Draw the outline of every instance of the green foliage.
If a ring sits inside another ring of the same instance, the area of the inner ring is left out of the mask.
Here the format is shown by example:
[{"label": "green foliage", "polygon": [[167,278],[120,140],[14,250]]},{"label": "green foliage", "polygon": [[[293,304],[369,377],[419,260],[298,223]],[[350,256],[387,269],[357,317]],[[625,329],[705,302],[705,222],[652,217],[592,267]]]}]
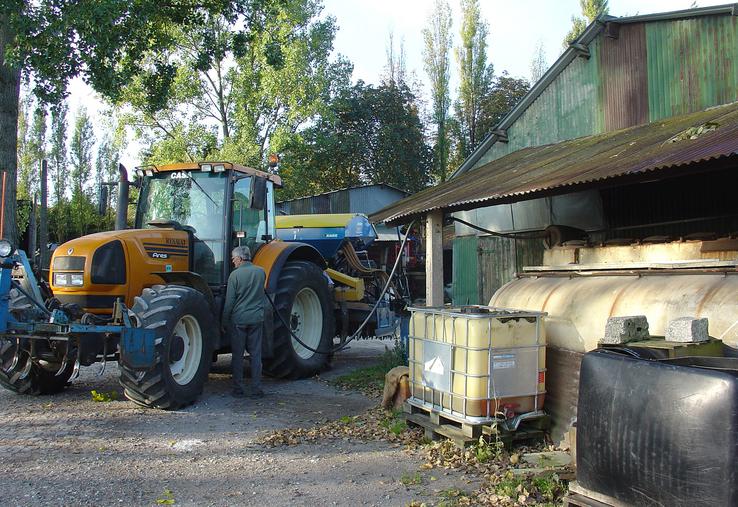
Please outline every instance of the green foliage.
[{"label": "green foliage", "polygon": [[415,97],[406,85],[384,84],[376,87],[360,82],[341,93],[331,104],[329,113],[321,117],[315,124],[291,139],[283,151],[282,166],[285,188],[278,198],[285,199],[370,183],[384,183],[412,192],[422,189],[429,181],[431,154],[426,144]]},{"label": "green foliage", "polygon": [[[34,104],[27,98],[21,104],[21,110],[19,114],[19,125],[18,140],[19,150],[17,184],[17,198],[32,200],[34,194],[38,191],[41,162],[46,157],[46,109],[44,105],[39,103]],[[19,230],[24,230],[23,226],[18,224]],[[20,120],[20,115],[24,117],[23,121]],[[27,113],[29,117],[25,118]]]},{"label": "green foliage", "polygon": [[[321,17],[322,4],[317,0],[283,0],[263,3],[269,14],[257,24],[251,24],[247,37],[225,16],[207,16],[200,28],[172,31],[174,49],[172,59],[181,62],[174,75],[165,107],[150,110],[144,80],[138,79],[127,88],[122,100],[133,107],[134,113],[127,120],[149,146],[146,163],[173,162],[209,158],[228,159],[258,167],[263,166],[268,151],[278,151],[300,138],[296,134],[300,127],[325,112],[330,98],[337,90],[348,85],[352,67],[344,60],[329,61],[334,36],[337,29],[333,17]],[[204,123],[214,125],[212,129],[202,127]]]},{"label": "green foliage", "polygon": [[174,505],[176,502],[173,492],[167,488],[168,489],[164,489],[162,497],[156,499],[156,504],[161,505]]},{"label": "green foliage", "polygon": [[589,23],[592,23],[598,16],[608,14],[609,11],[608,0],[580,0],[581,13],[583,17],[575,16],[571,16],[572,27],[565,37],[563,43],[564,50],[583,33]]},{"label": "green foliage", "polygon": [[445,181],[449,167],[449,144],[447,127],[448,113],[450,105],[450,62],[449,56],[452,45],[451,27],[452,21],[450,8],[446,0],[436,0],[427,27],[423,30],[424,46],[423,56],[425,70],[429,77],[431,90],[432,114],[432,120],[436,129],[434,146],[433,173],[435,178],[441,181]]},{"label": "green foliage", "polygon": [[386,429],[395,435],[399,435],[408,429],[407,423],[405,421],[403,412],[400,410],[393,410],[386,415],[380,422],[380,426]]},{"label": "green foliage", "polygon": [[488,24],[482,19],[478,0],[461,0],[462,20],[460,33],[461,45],[456,48],[459,76],[459,96],[455,106],[458,125],[458,142],[459,158],[463,160],[468,156],[487,133],[484,129],[483,118],[484,112],[483,99],[489,95],[493,82],[493,66],[487,63],[487,48]]},{"label": "green foliage", "polygon": [[550,502],[557,500],[567,492],[567,487],[559,478],[557,474],[548,475],[537,477],[532,479],[532,485],[543,500]]},{"label": "green foliage", "polygon": [[502,456],[504,447],[501,441],[494,441],[488,442],[484,436],[480,436],[478,442],[471,446],[471,449],[474,453],[476,460],[480,463],[484,463],[493,460],[499,460]]},{"label": "green foliage", "polygon": [[67,121],[68,107],[65,101],[55,105],[51,109],[51,128],[50,139],[51,145],[49,155],[50,194],[54,196],[54,202],[58,203],[63,201],[65,196],[65,190],[68,186],[69,170],[67,164],[67,148],[66,144],[67,136]]},{"label": "green foliage", "polygon": [[93,146],[95,141],[94,137],[92,124],[85,108],[83,107],[78,111],[70,144],[70,156],[71,170],[70,174],[72,186],[72,195],[75,196],[81,194],[92,173],[92,168]]},{"label": "green foliage", "polygon": [[146,84],[144,88],[152,108],[160,107],[168,94],[172,76],[172,64],[164,58],[173,44],[172,31],[174,27],[199,27],[207,16],[217,14],[233,19],[243,12],[261,12],[266,1],[258,0],[243,1],[209,0],[202,1],[184,0],[171,4],[164,4],[155,0],[97,0],[93,2],[71,2],[64,0],[42,0],[38,2],[13,2],[7,8],[8,21],[16,35],[8,49],[13,62],[34,75],[36,92],[46,102],[55,103],[64,97],[69,80],[83,73],[92,86],[106,97],[116,101],[120,97],[122,87],[136,77],[141,77]]},{"label": "green foliage", "polygon": [[529,82],[525,79],[510,77],[505,70],[501,75],[495,78],[490,93],[482,101],[482,116],[480,120],[480,130],[487,132],[491,131],[502,119],[522,98],[529,91],[530,87]]},{"label": "green foliage", "polygon": [[422,478],[419,472],[412,474],[406,472],[401,475],[400,481],[403,485],[407,486],[414,485],[418,485],[422,484]]},{"label": "green foliage", "polygon": [[512,498],[517,498],[518,494],[518,488],[524,486],[524,480],[520,478],[515,477],[508,473],[508,476],[502,480],[496,485],[495,489],[497,494],[502,496],[503,495]]},{"label": "green foliage", "polygon": [[114,401],[118,399],[118,393],[115,391],[104,392],[100,392],[95,390],[91,390],[91,396],[92,400],[96,402],[109,402]]},{"label": "green foliage", "polygon": [[399,341],[391,348],[385,347],[385,351],[376,365],[357,369],[347,374],[338,377],[331,382],[346,389],[352,389],[362,391],[372,395],[381,392],[384,385],[385,375],[394,367],[407,364],[401,345]]},{"label": "green foliage", "polygon": [[437,494],[443,499],[437,503],[437,507],[452,507],[461,504],[461,501],[466,499],[468,497],[468,493],[458,488],[450,488],[441,491]]}]

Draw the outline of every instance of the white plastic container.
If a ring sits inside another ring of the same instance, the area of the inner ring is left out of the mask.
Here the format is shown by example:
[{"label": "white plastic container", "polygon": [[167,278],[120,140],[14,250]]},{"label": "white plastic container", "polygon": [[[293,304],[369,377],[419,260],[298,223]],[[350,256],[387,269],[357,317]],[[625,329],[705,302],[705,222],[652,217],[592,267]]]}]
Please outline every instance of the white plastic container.
[{"label": "white plastic container", "polygon": [[546,313],[510,310],[481,306],[468,306],[453,308],[410,308],[409,348],[411,404],[442,412],[473,423],[488,422],[499,418],[542,410],[545,392],[545,332],[543,318]]}]

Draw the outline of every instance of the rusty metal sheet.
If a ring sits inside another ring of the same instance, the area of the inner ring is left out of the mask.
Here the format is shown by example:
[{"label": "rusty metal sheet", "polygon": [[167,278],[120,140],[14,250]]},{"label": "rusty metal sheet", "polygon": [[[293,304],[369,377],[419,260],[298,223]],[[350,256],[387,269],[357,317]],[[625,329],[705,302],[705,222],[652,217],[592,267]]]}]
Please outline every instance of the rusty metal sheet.
[{"label": "rusty metal sheet", "polygon": [[604,131],[611,131],[649,122],[647,59],[645,33],[645,23],[622,25],[618,31],[618,38],[603,37],[600,47],[600,78],[602,82],[604,118]]},{"label": "rusty metal sheet", "polygon": [[581,361],[584,354],[554,347],[546,347],[546,396],[544,405],[551,418],[552,425],[551,430],[551,437],[556,442],[562,440],[564,435],[569,429],[577,414],[578,393]]},{"label": "rusty metal sheet", "polygon": [[[438,209],[454,211],[523,200],[549,195],[563,194],[612,183],[629,176],[631,181],[653,177],[650,173],[660,171],[662,177],[681,175],[677,168],[704,169],[705,162],[738,157],[738,102],[690,114],[674,117],[644,125],[566,141],[551,145],[522,149],[432,188],[427,189],[373,214],[370,218],[373,222],[401,223],[409,220],[411,216]],[[692,139],[670,140],[679,137],[691,128],[709,123],[717,125],[716,129]]]}]

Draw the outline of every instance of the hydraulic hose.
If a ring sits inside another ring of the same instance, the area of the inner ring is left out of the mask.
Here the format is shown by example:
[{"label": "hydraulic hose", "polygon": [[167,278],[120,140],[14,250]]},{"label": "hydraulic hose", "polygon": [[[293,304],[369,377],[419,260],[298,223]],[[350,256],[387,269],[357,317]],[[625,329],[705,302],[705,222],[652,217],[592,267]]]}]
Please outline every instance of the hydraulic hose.
[{"label": "hydraulic hose", "polygon": [[372,316],[376,311],[384,296],[389,288],[394,277],[404,252],[404,248],[409,236],[410,231],[415,222],[414,220],[407,228],[394,264],[386,283],[370,312],[356,331],[342,343],[327,352],[318,350],[311,347],[304,343],[290,328],[277,308],[275,303],[268,293],[266,295],[275,312],[293,339],[306,349],[317,354],[331,355],[342,350],[352,341],[357,338]]}]

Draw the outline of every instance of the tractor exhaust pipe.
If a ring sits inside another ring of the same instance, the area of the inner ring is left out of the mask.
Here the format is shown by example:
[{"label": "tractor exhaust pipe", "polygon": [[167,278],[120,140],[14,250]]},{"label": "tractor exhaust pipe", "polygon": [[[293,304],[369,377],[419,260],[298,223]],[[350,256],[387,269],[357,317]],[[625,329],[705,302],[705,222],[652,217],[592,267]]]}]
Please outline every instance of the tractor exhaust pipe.
[{"label": "tractor exhaust pipe", "polygon": [[123,164],[119,164],[119,173],[118,196],[116,215],[115,228],[117,230],[123,230],[127,228],[128,203],[129,199],[129,189],[128,174],[126,169]]}]

